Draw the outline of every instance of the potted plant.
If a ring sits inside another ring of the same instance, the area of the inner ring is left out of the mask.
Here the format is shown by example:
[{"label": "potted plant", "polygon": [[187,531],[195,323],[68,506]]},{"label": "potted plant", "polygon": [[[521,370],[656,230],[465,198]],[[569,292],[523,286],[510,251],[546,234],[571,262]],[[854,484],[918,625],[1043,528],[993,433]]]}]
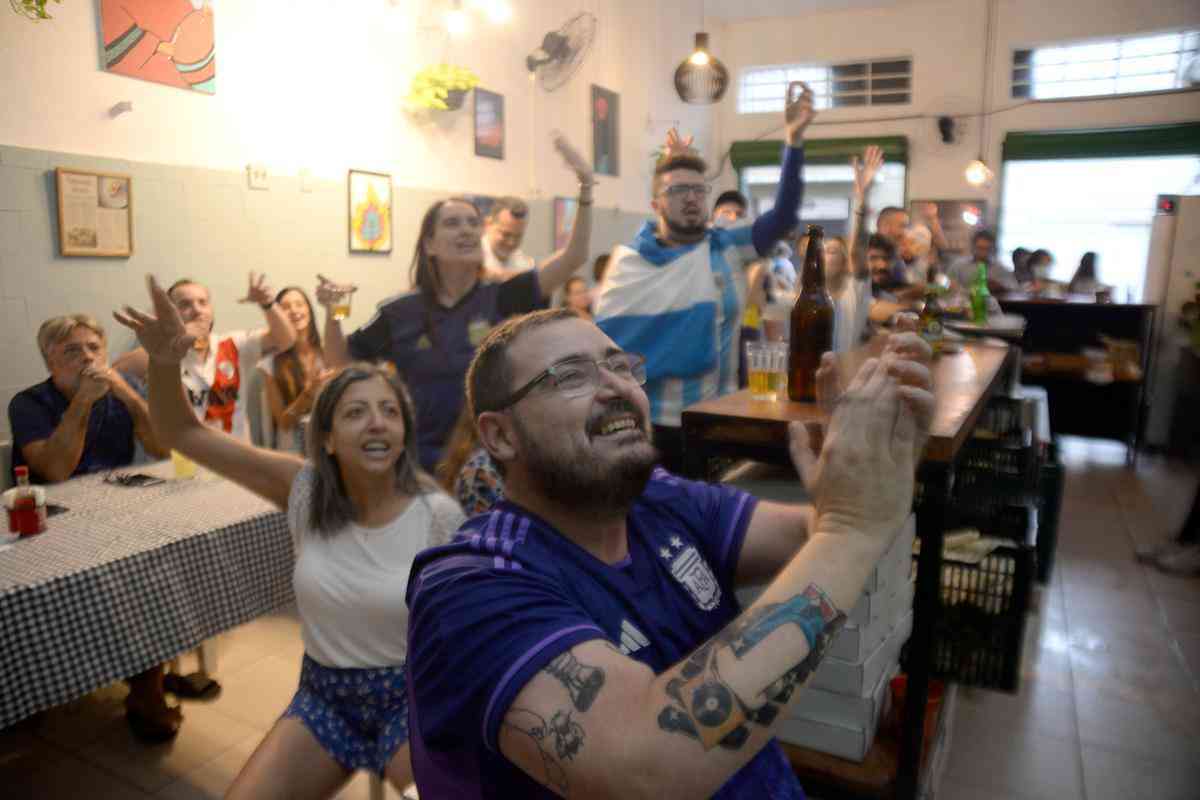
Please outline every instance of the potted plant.
[{"label": "potted plant", "polygon": [[467,93],[480,82],[479,77],[468,68],[443,63],[439,63],[422,69],[414,75],[405,102],[407,106],[414,109],[455,110],[462,107]]},{"label": "potted plant", "polygon": [[[30,19],[36,21],[43,19],[50,19],[51,17],[46,10],[46,6],[49,0],[9,0],[13,11]],[[60,4],[61,0],[53,0],[55,2]]]}]

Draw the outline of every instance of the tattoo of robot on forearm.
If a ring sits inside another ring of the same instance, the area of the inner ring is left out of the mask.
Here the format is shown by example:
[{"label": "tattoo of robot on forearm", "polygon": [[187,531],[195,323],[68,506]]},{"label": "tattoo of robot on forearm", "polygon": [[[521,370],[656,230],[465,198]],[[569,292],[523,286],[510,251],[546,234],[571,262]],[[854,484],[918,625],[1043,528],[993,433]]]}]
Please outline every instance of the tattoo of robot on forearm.
[{"label": "tattoo of robot on forearm", "polygon": [[[680,676],[669,681],[665,690],[671,702],[661,710],[658,719],[660,729],[703,741],[702,730],[711,736],[714,732],[722,735],[718,742],[723,749],[739,750],[752,735],[749,723],[765,726],[772,724],[797,687],[805,682],[820,663],[833,638],[845,622],[846,617],[814,583],[785,602],[763,605],[740,618],[696,651],[681,667]],[[750,698],[739,697],[720,677],[717,667],[717,654],[727,647],[739,661],[773,632],[787,624],[794,624],[801,629],[810,647],[808,654],[798,663]],[[746,722],[738,723],[735,710],[740,712]]]}]

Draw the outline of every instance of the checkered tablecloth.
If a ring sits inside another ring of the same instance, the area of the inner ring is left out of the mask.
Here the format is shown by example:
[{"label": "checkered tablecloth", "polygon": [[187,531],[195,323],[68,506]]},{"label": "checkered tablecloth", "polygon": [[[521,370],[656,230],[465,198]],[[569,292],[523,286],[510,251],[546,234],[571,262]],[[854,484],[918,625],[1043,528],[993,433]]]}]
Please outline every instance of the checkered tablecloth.
[{"label": "checkered tablecloth", "polygon": [[[98,474],[47,487],[47,501],[69,509],[49,519],[47,532],[0,549],[0,728],[186,652],[208,638],[272,610],[292,600],[293,547],[284,515],[267,502],[225,480],[201,477],[137,489],[107,484]],[[169,462],[134,468],[138,471],[166,477],[173,471]]]}]

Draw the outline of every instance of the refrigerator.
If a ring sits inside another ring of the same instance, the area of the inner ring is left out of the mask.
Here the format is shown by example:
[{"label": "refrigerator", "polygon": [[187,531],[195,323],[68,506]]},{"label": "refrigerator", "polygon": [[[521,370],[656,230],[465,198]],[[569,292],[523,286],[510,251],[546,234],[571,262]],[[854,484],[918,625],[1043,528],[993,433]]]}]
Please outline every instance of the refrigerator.
[{"label": "refrigerator", "polygon": [[1200,276],[1200,196],[1159,195],[1153,220],[1142,302],[1157,305],[1148,378],[1149,406],[1142,440],[1153,447],[1169,445],[1183,347],[1188,346],[1188,334],[1178,323],[1183,302],[1193,299]]}]

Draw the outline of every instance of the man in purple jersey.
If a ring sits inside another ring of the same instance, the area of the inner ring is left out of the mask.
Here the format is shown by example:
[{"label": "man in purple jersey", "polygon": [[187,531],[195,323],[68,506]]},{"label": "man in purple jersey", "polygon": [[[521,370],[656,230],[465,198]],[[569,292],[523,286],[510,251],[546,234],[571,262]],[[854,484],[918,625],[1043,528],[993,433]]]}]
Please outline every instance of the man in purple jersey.
[{"label": "man in purple jersey", "polygon": [[[655,467],[642,359],[622,351],[593,324],[560,310],[532,313],[501,325],[483,341],[467,375],[468,395],[483,444],[505,477],[507,500],[466,523],[453,543],[418,555],[409,583],[410,740],[416,781],[423,796],[467,798],[634,796],[798,799],[804,795],[772,734],[795,692],[810,675],[910,510],[916,465],[932,413],[927,346],[913,334],[895,335],[881,358],[869,360],[841,394],[830,355],[819,373],[823,394],[836,408],[820,454],[814,453],[803,425],[790,430],[791,454],[815,500],[811,507],[762,502],[731,487],[686,481]],[[739,608],[734,589],[771,582],[749,609]]]}]

